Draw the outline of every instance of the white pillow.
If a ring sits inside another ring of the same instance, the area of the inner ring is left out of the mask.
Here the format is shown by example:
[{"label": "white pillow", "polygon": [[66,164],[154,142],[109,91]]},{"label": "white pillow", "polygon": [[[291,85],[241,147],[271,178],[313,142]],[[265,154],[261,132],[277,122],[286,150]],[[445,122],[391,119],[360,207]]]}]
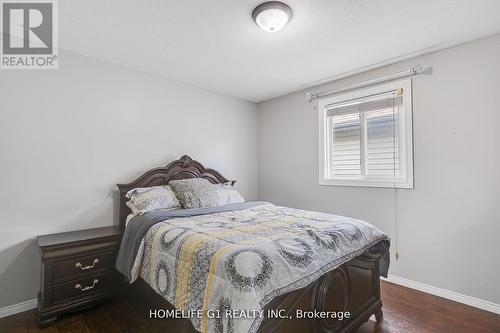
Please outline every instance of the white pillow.
[{"label": "white pillow", "polygon": [[126,204],[131,209],[134,214],[140,214],[154,210],[165,209],[177,209],[181,208],[180,203],[172,189],[167,185],[162,186],[156,186],[144,188],[135,188],[126,193],[126,197],[130,199]]}]

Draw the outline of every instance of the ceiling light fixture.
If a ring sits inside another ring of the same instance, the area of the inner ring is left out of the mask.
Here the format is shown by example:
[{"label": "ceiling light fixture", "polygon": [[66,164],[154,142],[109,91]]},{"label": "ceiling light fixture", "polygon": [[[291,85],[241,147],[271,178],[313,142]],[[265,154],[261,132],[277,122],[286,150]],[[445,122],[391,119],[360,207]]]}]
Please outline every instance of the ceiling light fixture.
[{"label": "ceiling light fixture", "polygon": [[261,28],[266,31],[271,32],[275,32],[281,30],[290,20],[292,16],[292,11],[290,7],[284,3],[276,1],[269,1],[259,5],[254,9],[252,13],[252,17],[256,24]]}]

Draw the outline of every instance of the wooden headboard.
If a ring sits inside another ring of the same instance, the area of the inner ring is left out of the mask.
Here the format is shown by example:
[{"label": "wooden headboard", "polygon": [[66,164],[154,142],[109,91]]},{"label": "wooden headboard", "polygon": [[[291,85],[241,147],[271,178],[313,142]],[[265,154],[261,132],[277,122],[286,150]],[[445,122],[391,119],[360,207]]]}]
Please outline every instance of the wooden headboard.
[{"label": "wooden headboard", "polygon": [[[127,201],[126,194],[129,190],[140,187],[147,187],[163,185],[167,185],[170,180],[174,180],[192,178],[203,178],[208,180],[213,183],[224,183],[230,181],[223,176],[217,171],[212,169],[206,168],[199,162],[184,154],[180,159],[171,162],[165,167],[161,167],[149,170],[135,180],[127,184],[117,184],[120,194],[120,205],[119,220],[120,230],[123,232],[125,228],[126,217],[131,213],[131,211],[126,204]],[[230,182],[234,185],[235,181]]]}]

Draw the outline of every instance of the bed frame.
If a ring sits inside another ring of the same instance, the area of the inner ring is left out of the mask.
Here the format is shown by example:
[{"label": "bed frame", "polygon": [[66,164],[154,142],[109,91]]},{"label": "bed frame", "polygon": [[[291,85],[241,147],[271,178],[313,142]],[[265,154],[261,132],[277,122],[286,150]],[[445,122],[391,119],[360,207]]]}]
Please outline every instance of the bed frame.
[{"label": "bed frame", "polygon": [[[285,309],[287,314],[291,314],[294,319],[264,319],[257,332],[281,332],[285,333],[324,332],[353,332],[374,314],[377,321],[382,321],[382,302],[380,298],[379,261],[381,255],[366,252],[333,270],[325,274],[313,283],[304,288],[285,294],[276,298],[267,305],[264,310]],[[133,188],[166,185],[170,180],[192,178],[204,178],[213,183],[224,183],[230,181],[215,170],[206,168],[200,163],[185,155],[178,160],[173,161],[165,167],[156,168],[148,171],[131,183],[117,185],[120,192],[120,229],[124,231],[126,216],[132,212],[126,205],[126,193]],[[142,279],[138,279],[132,286],[131,294],[146,300],[152,309],[175,309],[175,307],[158,294]],[[298,309],[305,311],[350,311],[350,318],[341,320],[331,319],[295,319],[295,314]],[[172,332],[193,333],[197,332],[188,319],[169,319],[168,325]]]}]

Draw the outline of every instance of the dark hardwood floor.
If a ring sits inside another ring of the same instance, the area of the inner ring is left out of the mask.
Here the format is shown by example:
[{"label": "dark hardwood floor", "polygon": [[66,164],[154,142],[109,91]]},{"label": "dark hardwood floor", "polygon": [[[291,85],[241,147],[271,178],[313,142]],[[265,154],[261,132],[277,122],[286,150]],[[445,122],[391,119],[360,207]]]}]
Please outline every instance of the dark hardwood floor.
[{"label": "dark hardwood floor", "polygon": [[[462,332],[473,333],[500,333],[500,315],[498,315],[424,293],[382,281],[382,294],[384,314],[383,322],[377,324],[373,317],[359,329],[358,333],[405,333],[422,332],[443,333],[447,332],[458,333]],[[62,316],[56,323],[41,330],[37,327],[36,314],[36,309],[0,319],[0,332],[17,333],[37,332],[56,333],[89,333],[100,332],[104,333],[121,332],[158,332],[167,333],[166,320],[147,320],[148,309],[139,301],[131,299],[122,299],[107,302],[87,310],[68,315]]]}]

